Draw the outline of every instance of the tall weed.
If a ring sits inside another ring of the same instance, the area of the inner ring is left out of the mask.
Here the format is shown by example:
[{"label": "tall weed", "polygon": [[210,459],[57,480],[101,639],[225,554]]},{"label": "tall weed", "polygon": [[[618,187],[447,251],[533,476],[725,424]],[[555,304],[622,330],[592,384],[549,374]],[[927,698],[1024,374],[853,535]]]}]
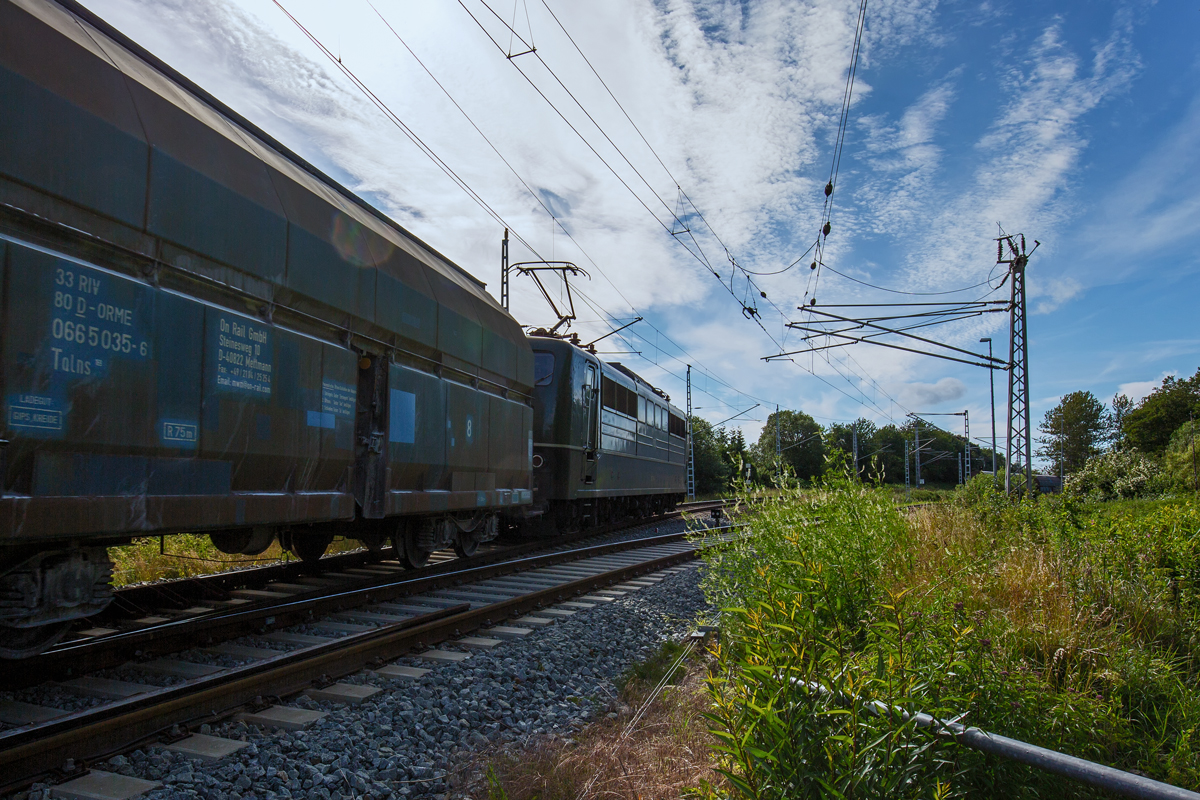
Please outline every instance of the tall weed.
[{"label": "tall weed", "polygon": [[751,535],[710,555],[705,586],[711,600],[725,608],[723,630],[728,634],[708,686],[713,704],[709,717],[728,783],[746,798],[825,797],[1093,796],[1089,789],[1053,776],[968,751],[909,724],[898,712],[918,710],[1193,788],[1200,786],[1200,764],[1194,744],[1200,728],[1200,691],[1196,690],[1200,511],[1194,501],[1140,502],[1123,507],[1087,506],[1071,496],[1011,499],[980,479],[961,490],[954,503],[899,514],[886,492],[833,476],[811,493],[782,492],[750,515]]}]

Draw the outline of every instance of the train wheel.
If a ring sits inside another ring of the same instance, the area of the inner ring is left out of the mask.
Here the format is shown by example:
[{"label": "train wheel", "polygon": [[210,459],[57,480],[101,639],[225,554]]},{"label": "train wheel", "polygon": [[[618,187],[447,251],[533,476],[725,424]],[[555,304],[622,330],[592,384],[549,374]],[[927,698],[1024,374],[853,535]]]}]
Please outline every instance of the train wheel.
[{"label": "train wheel", "polygon": [[218,531],[214,531],[209,534],[210,540],[217,549],[227,554],[260,555],[268,549],[276,538],[276,530],[268,526],[256,526],[251,528],[242,528]]},{"label": "train wheel", "polygon": [[472,556],[478,551],[479,542],[473,533],[467,533],[460,530],[457,533],[453,547],[455,554],[461,558],[467,558]]},{"label": "train wheel", "polygon": [[407,530],[403,537],[403,548],[404,552],[400,560],[409,567],[415,569],[423,567],[429,562],[431,553],[420,548],[418,541],[418,535],[416,530]]},{"label": "train wheel", "polygon": [[311,565],[317,564],[333,540],[333,535],[320,533],[300,534],[292,531],[287,537],[287,549],[304,563]]},{"label": "train wheel", "polygon": [[407,567],[413,569],[421,568],[427,564],[431,553],[419,547],[419,528],[408,520],[402,520],[397,523],[397,528],[392,538],[392,545],[394,554],[397,560]]},{"label": "train wheel", "polygon": [[42,652],[61,639],[70,628],[72,623],[68,621],[27,628],[17,628],[6,626],[0,626],[0,659],[20,659],[32,657]]}]

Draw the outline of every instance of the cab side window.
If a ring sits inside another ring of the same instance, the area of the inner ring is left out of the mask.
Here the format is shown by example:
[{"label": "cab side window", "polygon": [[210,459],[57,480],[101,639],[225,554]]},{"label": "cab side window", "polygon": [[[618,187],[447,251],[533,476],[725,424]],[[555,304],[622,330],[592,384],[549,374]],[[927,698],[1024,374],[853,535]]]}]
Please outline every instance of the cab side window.
[{"label": "cab side window", "polygon": [[547,386],[552,383],[554,375],[555,361],[555,357],[553,353],[535,351],[535,361],[534,368],[535,386]]}]

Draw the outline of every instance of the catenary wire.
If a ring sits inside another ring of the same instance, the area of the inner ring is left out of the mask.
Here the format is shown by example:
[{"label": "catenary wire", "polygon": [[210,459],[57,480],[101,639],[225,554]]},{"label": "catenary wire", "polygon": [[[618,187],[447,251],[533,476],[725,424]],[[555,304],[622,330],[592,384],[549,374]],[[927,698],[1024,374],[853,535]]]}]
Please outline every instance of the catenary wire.
[{"label": "catenary wire", "polygon": [[[654,214],[646,203],[603,157],[582,133],[517,64],[514,58],[506,57],[530,85],[618,180],[667,232],[716,277],[724,287],[724,282],[704,251],[702,246],[691,231],[657,193],[642,174],[550,67],[535,51],[534,54],[558,84],[571,98],[613,148],[655,195],[656,199],[663,204],[667,211],[687,232],[696,249],[687,246],[673,230]],[[744,277],[775,309],[786,322],[787,317],[744,272],[709,225],[710,231],[725,250],[735,270],[743,272]],[[746,317],[754,320],[775,345],[779,346],[778,340],[766,329],[755,306],[747,306],[743,301],[738,301]],[[463,1],[459,0],[460,5],[500,52],[504,52],[495,38]],[[524,44],[528,45],[485,0],[480,0],[481,4],[503,25],[516,35]],[[731,275],[730,284],[726,289],[734,299],[738,300]],[[689,203],[703,220],[703,216],[689,199]],[[677,187],[683,195],[687,197],[681,187]]]},{"label": "catenary wire", "polygon": [[919,292],[893,289],[873,284],[844,273],[826,264],[824,268],[845,279],[870,288],[899,295],[916,296],[939,296],[959,293],[990,284],[990,278],[972,285],[953,290],[929,292]]},{"label": "catenary wire", "polygon": [[[701,211],[692,200],[665,162],[637,125],[587,56],[555,13],[546,0],[542,0],[542,3],[605,90],[642,141],[650,151],[678,190],[682,198],[686,200],[697,216],[725,251],[729,252],[728,248]],[[743,268],[739,267],[745,274],[760,274]],[[677,213],[672,213],[676,221],[683,222]]]},{"label": "catenary wire", "polygon": [[[557,218],[532,189],[524,179],[472,119],[447,89],[438,80],[386,19],[371,2],[367,0],[368,4],[405,48],[438,86],[473,127],[488,144],[489,146],[504,163],[525,188],[539,203],[547,213],[580,250],[592,265],[608,280],[607,275],[583,248],[566,227]],[[685,353],[684,349],[664,334],[656,327],[650,324],[653,329]],[[597,312],[610,318],[613,316],[596,305],[589,303]],[[622,294],[622,298],[636,313],[636,309]],[[607,281],[612,284],[611,280]]]},{"label": "catenary wire", "polygon": [[[376,13],[397,39],[413,57],[435,83],[451,101],[460,112],[487,143],[496,154],[505,164],[526,189],[542,206],[547,213],[572,240],[584,255],[587,256],[588,260],[599,269],[599,265],[584,251],[581,245],[574,238],[555,216],[545,205],[541,200],[541,198],[537,195],[523,178],[483,132],[474,122],[467,113],[444,86],[437,79],[410,47],[408,45],[388,21],[383,16],[376,7],[367,0],[368,4],[372,9]],[[605,311],[596,304],[589,302],[588,304],[598,313],[610,318],[613,316]],[[686,353],[686,351],[676,343],[651,324],[651,327],[658,333],[662,335],[670,341],[683,352]],[[733,391],[737,391],[741,394],[740,390],[734,389],[725,382],[720,380],[716,381],[725,386]],[[518,237],[531,251],[537,254],[537,251]],[[705,369],[706,377],[715,378],[715,376],[712,376],[706,368]],[[501,219],[500,221],[504,223],[508,227],[515,232],[515,229],[510,225]],[[293,17],[293,23],[294,21],[298,26],[299,24]],[[709,395],[716,399],[720,399],[713,395]],[[633,308],[632,303],[629,307]],[[316,42],[320,46],[320,42]],[[316,39],[315,38],[310,36],[310,38]],[[737,407],[731,405],[730,407]],[[603,270],[599,270],[603,273]]]},{"label": "catenary wire", "polygon": [[815,262],[816,268],[810,275],[804,298],[815,297],[819,285],[821,269],[823,265],[824,243],[822,237],[827,237],[831,221],[833,202],[848,125],[849,115],[866,18],[867,0],[861,0],[857,16],[855,34],[852,47],[851,62],[847,75],[831,167],[822,214],[822,221],[816,244],[817,256]]},{"label": "catenary wire", "polygon": [[[347,67],[330,51],[320,42],[318,38],[309,31],[300,23],[298,19],[293,16],[278,0],[274,0],[275,3],[286,16],[304,33],[304,35],[312,41],[332,63],[336,63],[340,71],[347,76],[364,95],[367,96],[370,101],[393,122],[396,126],[400,128],[403,133],[428,157],[436,163],[454,182],[458,185],[478,204],[491,216],[497,221],[509,228],[513,231],[516,239],[523,244],[532,252],[537,255],[537,250],[524,239],[520,234],[516,232],[515,228],[506,222],[502,216],[497,212],[488,204],[483,200],[482,196],[478,194],[475,190],[471,188],[467,182],[455,173],[452,168],[441,159],[432,148],[427,145],[396,115],[378,96],[374,94],[366,84],[362,81]],[[705,377],[713,380],[719,384],[724,386],[730,390],[733,391],[741,396],[749,396],[740,390],[736,389],[730,385],[726,382],[718,378],[706,368],[704,368]],[[852,397],[839,388],[831,384],[822,377],[813,373],[817,378],[827,385],[844,395],[853,402],[860,403],[858,404],[867,405]],[[664,334],[655,326],[654,327],[651,323],[650,327],[652,327],[657,333],[661,335],[678,348],[686,354],[687,351],[676,343],[671,339]],[[606,279],[618,292],[630,307],[637,311],[633,306],[628,300],[612,282],[607,275],[603,273],[603,270],[599,270],[603,274]],[[755,320],[768,336],[774,342],[774,338],[765,328],[762,324],[761,321],[756,318]],[[876,410],[885,415],[886,416],[890,416],[876,405],[872,402],[873,403],[869,403],[874,406]],[[739,269],[741,268],[733,259],[730,255],[730,260],[733,265]],[[834,367],[835,371],[845,379],[849,382],[849,379],[838,370]],[[606,316],[612,316],[606,312],[605,312],[600,309],[594,309]],[[511,165],[500,155],[497,150],[497,155],[501,157],[510,168],[512,169]],[[709,392],[705,391],[704,393],[714,398],[720,400],[715,395],[711,395]],[[679,376],[669,372],[668,370],[663,370],[673,375],[676,379],[680,379]],[[733,294],[733,285],[731,279],[730,293]],[[866,395],[859,389],[860,393],[862,394],[864,399],[866,399]],[[563,229],[570,237],[570,233],[564,227]],[[595,261],[588,256],[589,261],[591,261],[595,265]],[[528,190],[528,186],[522,179],[522,182]],[[397,38],[401,40],[402,44],[404,44],[402,39],[397,35]],[[472,121],[473,128],[474,126],[478,131],[477,125],[476,127]],[[439,87],[445,91],[444,87],[441,87],[439,82]],[[731,408],[736,408],[736,406],[730,405]],[[833,363],[829,362],[831,367],[833,367]],[[862,376],[857,376],[861,381]],[[554,218],[554,214],[550,214],[551,217]],[[871,383],[875,383],[873,379],[871,379]],[[424,68],[424,64],[422,62],[421,66]],[[690,248],[684,248],[690,251],[691,253]],[[433,78],[432,73],[429,77]],[[451,98],[452,102],[454,102],[452,96]],[[462,111],[461,107],[459,105],[460,111]],[[405,44],[406,50],[408,46]],[[573,241],[574,241],[574,237],[571,237]],[[577,246],[578,246],[578,242],[575,242]],[[386,25],[387,24],[385,19],[384,21]],[[393,33],[396,33],[393,28]],[[436,83],[437,82],[435,77],[434,79]],[[455,105],[458,106],[458,105],[455,101]],[[482,136],[482,131],[479,131]],[[559,224],[561,228],[562,227],[560,222]],[[533,193],[535,196],[536,198],[536,193]],[[773,307],[774,305],[772,302],[771,304]],[[416,60],[420,63],[419,59]],[[487,140],[486,136],[483,137]],[[516,176],[520,179],[519,175]],[[598,265],[595,266],[599,269]],[[377,9],[376,11],[377,15],[378,13]],[[526,77],[527,81],[528,79],[527,75]],[[447,93],[448,97],[449,95],[448,91]],[[745,306],[743,303],[743,309]],[[390,24],[388,27],[391,28]],[[375,10],[373,6],[371,7]],[[429,71],[426,69],[427,73]],[[489,140],[489,145],[491,144]],[[575,132],[578,134],[578,131]],[[493,148],[495,150],[494,145]],[[609,168],[611,169],[611,165]],[[643,202],[643,206],[645,205]],[[808,371],[812,372],[811,370]],[[690,203],[690,197],[689,200]],[[714,234],[715,237],[715,231]],[[736,294],[735,297],[736,300]]]},{"label": "catenary wire", "polygon": [[[726,251],[727,256],[734,269],[742,272],[747,278],[746,294],[752,288],[758,288],[749,277],[750,274],[761,274],[740,266],[703,215],[683,190],[679,182],[671,172],[661,157],[649,142],[567,29],[545,0],[541,1],[555,21],[638,135],[679,190],[681,196],[686,198],[704,224]],[[848,125],[849,111],[862,37],[865,25],[866,0],[862,0],[859,8],[851,67],[848,74],[839,121],[838,138],[833,164],[831,165],[830,184],[834,185],[839,170]],[[544,65],[561,87],[575,102],[593,124],[649,188],[653,189],[642,174],[617,146],[594,118],[539,54],[537,58]],[[861,372],[856,371],[845,364],[846,369],[858,379],[868,381],[880,392],[892,402],[897,403],[869,374],[863,375],[866,371],[858,361],[847,354],[846,359],[853,362]],[[779,274],[788,270],[805,257],[813,248],[820,245],[820,236],[798,259],[784,269],[762,274]],[[887,291],[893,291],[861,281],[834,270],[835,273],[850,280]],[[672,211],[659,196],[659,199],[678,223],[683,224],[678,214]],[[774,307],[786,321],[787,317],[774,303],[768,300],[769,304]],[[745,311],[750,308],[744,297],[739,301]],[[831,198],[826,202],[826,219],[831,208]],[[954,292],[922,293],[911,292],[907,294],[949,294]],[[965,291],[984,284],[980,283],[957,291]],[[735,289],[731,272],[730,293]],[[502,18],[493,11],[491,12],[503,22]],[[517,33],[509,25],[511,34]],[[696,241],[697,249],[702,250],[701,246]],[[759,290],[765,300],[767,295]],[[832,368],[834,364],[826,358]],[[527,44],[528,48],[533,49],[531,44]],[[492,9],[484,2],[485,7]]]},{"label": "catenary wire", "polygon": [[[492,218],[501,224],[507,226],[502,216],[494,209],[428,145],[392,111],[388,105],[380,98],[349,68],[277,0],[271,0],[288,18],[361,92],[424,154],[429,158],[457,185]],[[532,251],[536,252],[532,246],[518,235],[518,240]]]}]

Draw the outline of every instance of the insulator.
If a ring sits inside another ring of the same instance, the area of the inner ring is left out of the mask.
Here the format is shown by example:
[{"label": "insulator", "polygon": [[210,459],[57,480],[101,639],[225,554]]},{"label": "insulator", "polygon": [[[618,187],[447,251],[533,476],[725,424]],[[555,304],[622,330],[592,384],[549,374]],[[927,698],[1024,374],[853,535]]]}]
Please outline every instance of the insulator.
[{"label": "insulator", "polygon": [[816,304],[816,299],[815,294],[810,301],[810,306],[815,306]]},{"label": "insulator", "polygon": [[714,275],[719,279],[721,278],[720,274],[718,272],[714,271]]},{"label": "insulator", "polygon": [[760,291],[760,296],[765,299],[767,298],[765,291]]},{"label": "insulator", "polygon": [[832,195],[833,191],[833,186],[831,182],[826,184],[825,191],[825,196],[828,197]]},{"label": "insulator", "polygon": [[830,222],[826,222],[822,229],[823,234],[827,237],[831,230],[831,226]]},{"label": "insulator", "polygon": [[1003,246],[1002,241],[998,239],[997,242],[997,263],[1000,263],[1003,259]]},{"label": "insulator", "polygon": [[810,269],[814,271],[817,267],[817,263],[818,262],[814,261],[810,264]]}]

